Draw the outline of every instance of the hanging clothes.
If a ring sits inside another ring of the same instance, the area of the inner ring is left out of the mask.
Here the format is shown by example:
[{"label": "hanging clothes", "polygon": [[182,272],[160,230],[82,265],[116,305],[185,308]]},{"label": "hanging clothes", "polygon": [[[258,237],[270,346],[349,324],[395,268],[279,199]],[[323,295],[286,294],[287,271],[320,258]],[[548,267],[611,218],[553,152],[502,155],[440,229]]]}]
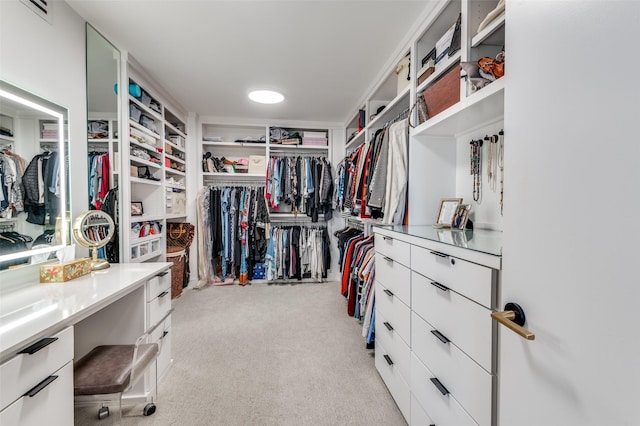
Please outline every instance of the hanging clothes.
[{"label": "hanging clothes", "polygon": [[90,152],[88,156],[88,170],[89,179],[88,183],[89,193],[89,204],[90,208],[100,210],[103,201],[108,191],[111,189],[110,184],[110,166],[108,153],[102,152]]},{"label": "hanging clothes", "polygon": [[[0,232],[0,255],[4,255],[18,252],[22,252],[30,249],[29,243],[33,242],[33,238],[27,235],[24,235],[14,231],[6,231],[4,232]],[[0,262],[0,270],[9,268],[9,267],[30,262],[30,257],[23,257],[21,258]]]},{"label": "hanging clothes", "polygon": [[375,260],[374,235],[366,236],[362,231],[351,227],[347,227],[334,233],[337,239],[339,252],[341,256],[340,263],[342,267],[342,279],[341,294],[347,298],[347,314],[354,317],[362,322],[362,334],[366,339],[367,347],[372,347],[374,338],[375,270]]},{"label": "hanging clothes", "polygon": [[326,221],[332,219],[334,188],[333,172],[330,164],[324,157],[304,156],[272,156],[268,162],[267,171],[266,198],[269,204],[269,208],[274,212],[291,212],[295,214],[304,214],[312,218],[312,222],[317,222],[321,213]]},{"label": "hanging clothes", "polygon": [[28,215],[26,221],[30,223],[41,225],[45,224],[48,215],[48,224],[54,224],[58,215],[60,207],[60,203],[59,156],[57,152],[44,152],[46,153],[35,155],[26,168],[22,178],[24,190],[24,202],[25,210]]},{"label": "hanging clothes", "polygon": [[382,224],[402,224],[405,215],[407,191],[408,151],[408,119],[402,119],[377,130],[371,140],[360,145],[351,153],[343,159],[336,184],[338,188],[336,196],[338,209],[363,218],[382,219]]},{"label": "hanging clothes", "polygon": [[389,157],[387,165],[387,185],[385,193],[385,203],[384,210],[385,214],[383,224],[402,224],[406,206],[406,200],[408,161],[408,119],[404,119],[391,125],[389,129]]},{"label": "hanging clothes", "polygon": [[100,209],[109,215],[114,222],[114,234],[111,240],[103,247],[103,252],[99,251],[99,257],[107,259],[111,263],[119,263],[119,232],[120,226],[118,193],[118,188],[116,187],[107,191],[100,206]]},{"label": "hanging clothes", "polygon": [[282,226],[272,225],[265,261],[266,279],[270,280],[313,279],[319,281],[326,278],[330,267],[331,259],[329,235],[326,227],[290,226]]},{"label": "hanging clothes", "polygon": [[267,250],[267,240],[269,221],[268,211],[264,197],[264,187],[247,187],[211,186],[199,190],[197,203],[198,229],[198,266],[199,280],[196,288],[211,284],[215,285],[232,284],[237,277],[243,285],[253,278],[253,271],[256,264],[263,261]]},{"label": "hanging clothes", "polygon": [[22,180],[26,167],[26,163],[24,159],[9,150],[2,150],[0,153],[0,218],[11,218],[24,211],[24,196]]}]

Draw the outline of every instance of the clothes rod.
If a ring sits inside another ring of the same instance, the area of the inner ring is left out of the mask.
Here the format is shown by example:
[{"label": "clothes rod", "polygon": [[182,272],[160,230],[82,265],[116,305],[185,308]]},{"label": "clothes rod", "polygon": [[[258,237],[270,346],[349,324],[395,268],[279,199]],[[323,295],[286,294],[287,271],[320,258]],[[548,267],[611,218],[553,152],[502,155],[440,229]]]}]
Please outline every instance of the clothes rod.
[{"label": "clothes rod", "polygon": [[257,189],[264,189],[265,185],[263,182],[259,183],[249,183],[245,181],[215,181],[203,186],[210,187],[237,187]]},{"label": "clothes rod", "polygon": [[295,151],[280,150],[276,151],[270,151],[270,157],[322,157],[326,159],[327,155],[326,151],[322,152],[304,151],[305,152]]},{"label": "clothes rod", "polygon": [[408,108],[399,113],[396,117],[386,122],[384,127],[388,127],[390,125],[403,119],[407,118],[410,111],[410,109]]},{"label": "clothes rod", "polygon": [[322,230],[328,229],[326,225],[319,224],[316,222],[308,222],[310,221],[302,222],[289,222],[283,221],[285,222],[272,222],[271,227],[274,228],[279,228],[297,226],[313,229],[324,229]]}]

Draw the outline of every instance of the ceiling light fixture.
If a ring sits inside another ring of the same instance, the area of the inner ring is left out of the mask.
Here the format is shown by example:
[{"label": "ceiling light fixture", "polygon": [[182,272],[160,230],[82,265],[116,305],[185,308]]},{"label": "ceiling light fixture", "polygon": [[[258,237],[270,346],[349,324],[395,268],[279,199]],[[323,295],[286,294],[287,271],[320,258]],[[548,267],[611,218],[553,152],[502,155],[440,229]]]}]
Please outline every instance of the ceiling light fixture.
[{"label": "ceiling light fixture", "polygon": [[284,96],[280,93],[274,91],[266,90],[255,90],[248,94],[249,98],[255,102],[266,104],[273,104],[282,102],[284,100]]}]

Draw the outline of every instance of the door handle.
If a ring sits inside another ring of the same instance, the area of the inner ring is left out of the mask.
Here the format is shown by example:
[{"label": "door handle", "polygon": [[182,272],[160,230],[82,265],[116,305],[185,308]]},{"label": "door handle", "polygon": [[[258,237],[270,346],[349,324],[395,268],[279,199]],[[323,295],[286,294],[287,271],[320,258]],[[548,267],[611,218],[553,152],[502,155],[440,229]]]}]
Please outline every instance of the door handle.
[{"label": "door handle", "polygon": [[526,318],[523,310],[517,303],[507,303],[505,306],[504,311],[495,312],[491,313],[491,317],[495,320],[513,331],[522,337],[528,340],[535,340],[535,334],[522,327],[524,325]]}]

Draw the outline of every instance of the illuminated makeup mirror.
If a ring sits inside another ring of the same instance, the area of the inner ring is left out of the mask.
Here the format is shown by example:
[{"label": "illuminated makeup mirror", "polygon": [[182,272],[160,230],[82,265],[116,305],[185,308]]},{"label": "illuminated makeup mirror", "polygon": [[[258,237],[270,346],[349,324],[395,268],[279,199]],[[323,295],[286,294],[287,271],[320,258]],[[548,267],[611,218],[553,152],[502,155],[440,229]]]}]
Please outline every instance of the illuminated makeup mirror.
[{"label": "illuminated makeup mirror", "polygon": [[0,159],[2,163],[3,181],[6,185],[0,198],[0,271],[46,260],[57,250],[68,244],[70,224],[68,217],[67,154],[67,110],[0,79]]}]

